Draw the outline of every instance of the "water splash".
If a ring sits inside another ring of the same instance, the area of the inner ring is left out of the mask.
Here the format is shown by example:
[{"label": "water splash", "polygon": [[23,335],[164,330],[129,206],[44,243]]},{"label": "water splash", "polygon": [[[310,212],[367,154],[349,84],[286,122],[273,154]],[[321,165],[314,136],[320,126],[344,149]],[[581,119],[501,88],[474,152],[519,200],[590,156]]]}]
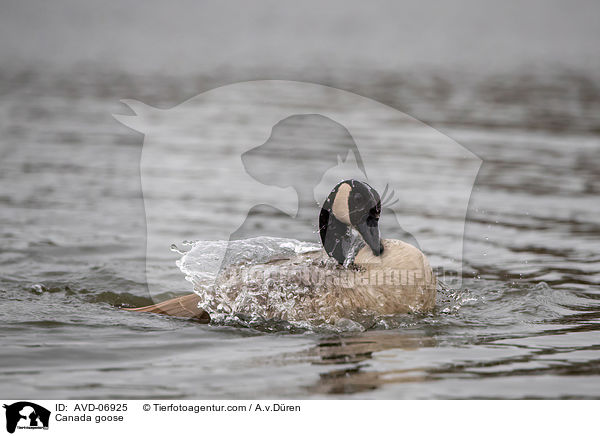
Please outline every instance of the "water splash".
[{"label": "water splash", "polygon": [[357,304],[357,294],[346,291],[348,285],[341,284],[360,269],[341,266],[321,249],[320,245],[283,238],[260,237],[234,241],[198,241],[182,245],[190,245],[191,249],[183,254],[177,264],[200,298],[199,306],[209,314],[213,324],[252,328],[258,330],[291,332],[308,330],[331,333],[356,332],[372,328],[396,328],[407,324],[407,315],[396,320],[386,316],[382,317],[380,309]]},{"label": "water splash", "polygon": [[248,265],[266,263],[273,260],[290,258],[295,255],[317,251],[321,248],[319,244],[304,242],[292,239],[269,237],[257,237],[248,239],[229,241],[183,241],[182,245],[191,247],[187,252],[180,250],[173,244],[172,250],[182,254],[182,258],[175,263],[195,287],[213,286],[220,272],[234,265]]}]

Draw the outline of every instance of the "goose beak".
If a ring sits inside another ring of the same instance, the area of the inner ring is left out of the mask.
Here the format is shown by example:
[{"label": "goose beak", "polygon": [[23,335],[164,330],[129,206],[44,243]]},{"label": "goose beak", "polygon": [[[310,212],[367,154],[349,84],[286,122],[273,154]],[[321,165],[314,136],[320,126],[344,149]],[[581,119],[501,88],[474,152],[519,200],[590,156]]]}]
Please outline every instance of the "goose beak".
[{"label": "goose beak", "polygon": [[380,238],[380,233],[378,223],[375,223],[375,225],[370,225],[364,222],[356,226],[357,231],[359,232],[365,242],[371,249],[374,255],[378,256],[382,254],[384,248]]}]

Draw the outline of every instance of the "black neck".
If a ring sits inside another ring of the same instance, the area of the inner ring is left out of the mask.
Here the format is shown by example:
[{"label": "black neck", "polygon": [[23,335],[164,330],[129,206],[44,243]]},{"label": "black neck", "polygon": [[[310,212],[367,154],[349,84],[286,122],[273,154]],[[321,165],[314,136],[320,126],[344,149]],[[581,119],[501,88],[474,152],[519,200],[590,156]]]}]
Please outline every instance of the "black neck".
[{"label": "black neck", "polygon": [[337,260],[339,264],[343,264],[353,251],[352,246],[352,235],[350,227],[336,219],[334,215],[324,208],[321,211],[319,219],[319,229],[322,243],[325,250],[329,256]]}]

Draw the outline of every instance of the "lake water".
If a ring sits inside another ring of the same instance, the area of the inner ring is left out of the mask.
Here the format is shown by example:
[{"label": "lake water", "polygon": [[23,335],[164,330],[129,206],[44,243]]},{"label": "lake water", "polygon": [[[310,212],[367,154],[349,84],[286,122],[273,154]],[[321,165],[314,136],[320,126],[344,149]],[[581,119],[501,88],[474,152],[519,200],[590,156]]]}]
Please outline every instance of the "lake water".
[{"label": "lake water", "polygon": [[[208,77],[147,75],[86,69],[66,73],[3,69],[0,81],[0,340],[0,382],[5,398],[367,398],[379,399],[450,398],[600,398],[600,201],[600,91],[594,78],[572,72],[519,72],[479,75],[425,71],[391,75],[383,73],[325,77],[321,83],[342,88],[383,102],[426,122],[475,153],[483,161],[470,197],[464,231],[461,287],[440,292],[434,314],[397,317],[392,328],[379,327],[358,332],[273,331],[224,325],[206,325],[162,316],[126,313],[117,307],[146,305],[192,289],[174,263],[177,257],[165,246],[165,263],[156,263],[158,288],[165,292],[149,292],[146,282],[146,221],[140,171],[143,136],[118,123],[110,114],[127,112],[118,99],[132,97],[165,109],[223,82]],[[425,235],[429,246],[423,247],[434,268],[447,261],[447,249],[455,244],[457,217],[448,212],[448,195],[439,193],[407,210],[405,219]],[[190,206],[157,224],[177,244],[209,230],[223,217]],[[210,199],[220,211],[245,200],[229,191],[226,199]],[[281,228],[280,217],[267,215],[262,218],[265,228]],[[177,191],[160,199],[166,207],[178,204]],[[394,148],[381,148],[381,160],[393,159]],[[167,193],[181,175],[165,176]],[[218,152],[205,163],[207,168],[220,166]],[[212,192],[200,191],[199,199],[209,201]],[[277,169],[277,157],[266,166]],[[397,197],[409,196],[400,188]],[[223,132],[224,143],[232,132]]]}]

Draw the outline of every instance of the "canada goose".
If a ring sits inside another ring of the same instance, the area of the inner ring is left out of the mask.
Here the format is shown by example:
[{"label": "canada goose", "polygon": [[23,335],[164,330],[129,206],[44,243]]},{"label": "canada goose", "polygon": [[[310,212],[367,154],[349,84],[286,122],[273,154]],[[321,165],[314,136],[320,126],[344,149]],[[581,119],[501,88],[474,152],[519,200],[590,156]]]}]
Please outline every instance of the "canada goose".
[{"label": "canada goose", "polygon": [[[319,217],[319,233],[324,249],[253,265],[232,265],[223,270],[214,284],[218,301],[209,303],[208,312],[218,311],[291,321],[321,321],[334,324],[342,318],[352,319],[366,315],[383,315],[429,311],[435,306],[436,280],[426,256],[415,247],[399,240],[380,239],[379,216],[382,204],[379,195],[368,183],[355,180],[345,180],[336,185],[323,204]],[[127,310],[189,317],[208,322],[211,317],[197,305],[203,300],[197,294],[191,294],[146,307]]]}]

